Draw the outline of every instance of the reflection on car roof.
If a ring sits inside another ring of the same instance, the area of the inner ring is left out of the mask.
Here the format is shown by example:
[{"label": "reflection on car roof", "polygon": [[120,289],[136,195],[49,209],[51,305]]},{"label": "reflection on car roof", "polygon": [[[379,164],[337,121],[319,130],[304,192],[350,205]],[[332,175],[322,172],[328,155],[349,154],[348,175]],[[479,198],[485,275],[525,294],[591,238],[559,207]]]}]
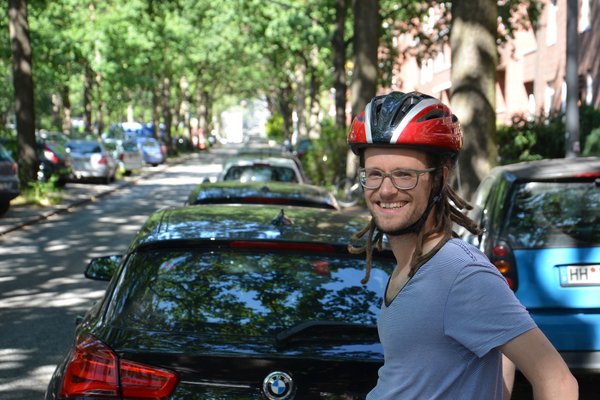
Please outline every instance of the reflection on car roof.
[{"label": "reflection on car roof", "polygon": [[[305,241],[345,245],[350,243],[350,237],[365,226],[369,220],[367,213],[354,213],[307,207],[241,204],[230,204],[226,205],[213,205],[209,207],[201,205],[166,208],[151,214],[131,246],[136,247],[141,244],[167,240],[184,241],[206,239],[239,240],[262,240],[307,242]],[[292,223],[288,224],[275,224],[283,209],[284,216]]]}]

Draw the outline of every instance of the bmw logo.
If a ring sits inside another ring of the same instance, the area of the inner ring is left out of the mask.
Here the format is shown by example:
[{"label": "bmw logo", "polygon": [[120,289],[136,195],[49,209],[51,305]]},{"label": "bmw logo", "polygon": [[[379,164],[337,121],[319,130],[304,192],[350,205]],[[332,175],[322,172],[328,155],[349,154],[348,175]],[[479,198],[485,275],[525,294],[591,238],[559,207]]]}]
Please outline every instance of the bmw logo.
[{"label": "bmw logo", "polygon": [[291,376],[284,372],[277,371],[269,373],[263,382],[263,392],[267,399],[274,400],[293,399],[295,390],[295,386]]}]

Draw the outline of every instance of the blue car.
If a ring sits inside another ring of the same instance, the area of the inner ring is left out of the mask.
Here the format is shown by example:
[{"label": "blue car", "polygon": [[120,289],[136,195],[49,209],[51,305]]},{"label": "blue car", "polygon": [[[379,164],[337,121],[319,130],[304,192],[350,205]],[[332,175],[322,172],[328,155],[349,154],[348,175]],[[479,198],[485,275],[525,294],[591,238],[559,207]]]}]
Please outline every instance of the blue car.
[{"label": "blue car", "polygon": [[137,141],[142,150],[143,156],[145,163],[156,166],[165,162],[166,160],[166,149],[158,140],[154,138],[144,137],[140,137]]},{"label": "blue car", "polygon": [[478,237],[465,233],[464,238],[479,247],[501,271],[518,298],[529,311],[540,328],[562,355],[571,369],[600,370],[600,157],[533,161],[497,167],[481,182],[471,202],[475,206],[469,215],[483,227],[483,234]]}]

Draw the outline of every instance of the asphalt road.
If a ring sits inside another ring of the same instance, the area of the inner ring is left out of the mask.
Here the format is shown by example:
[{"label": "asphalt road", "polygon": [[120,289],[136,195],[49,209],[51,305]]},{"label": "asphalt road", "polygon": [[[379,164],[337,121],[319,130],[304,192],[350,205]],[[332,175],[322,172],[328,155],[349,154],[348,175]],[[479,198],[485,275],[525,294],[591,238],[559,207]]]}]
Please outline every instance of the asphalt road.
[{"label": "asphalt road", "polygon": [[[103,187],[90,184],[87,196],[81,193],[86,191],[78,186],[75,207],[66,208],[66,204],[57,212],[43,211],[48,214],[36,222],[0,235],[0,400],[29,400],[42,398],[51,374],[73,339],[75,317],[81,315],[103,294],[105,283],[85,279],[82,272],[90,257],[123,252],[131,239],[149,214],[160,207],[183,204],[193,186],[220,170],[220,156],[212,152],[198,154],[179,163],[161,168],[127,184],[116,183]],[[17,211],[7,217],[13,218],[11,224],[27,221],[43,210]],[[8,226],[6,221],[3,226],[5,232]],[[20,211],[20,219],[14,216]]]}]

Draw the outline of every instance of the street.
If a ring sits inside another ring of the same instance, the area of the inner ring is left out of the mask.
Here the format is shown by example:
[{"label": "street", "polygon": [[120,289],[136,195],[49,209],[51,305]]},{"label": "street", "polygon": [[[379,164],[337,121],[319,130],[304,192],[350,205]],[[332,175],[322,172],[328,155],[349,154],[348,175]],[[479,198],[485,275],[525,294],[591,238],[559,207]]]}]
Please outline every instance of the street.
[{"label": "street", "polygon": [[123,252],[134,234],[152,211],[165,206],[182,205],[192,188],[206,177],[220,171],[219,154],[201,152],[190,160],[151,175],[135,184],[123,187],[86,205],[2,236],[0,242],[0,400],[29,400],[42,398],[51,374],[73,339],[73,329],[76,316],[81,315],[103,294],[105,283],[84,279],[83,270],[90,257]]},{"label": "street", "polygon": [[[219,172],[224,149],[217,149],[193,155],[189,159],[148,175],[132,184],[121,187],[84,205],[6,234],[0,237],[0,400],[29,400],[42,398],[51,375],[73,339],[74,322],[77,316],[81,315],[103,295],[105,283],[85,279],[82,271],[91,257],[124,252],[130,240],[151,212],[161,207],[183,204],[190,190],[205,178]],[[578,375],[582,399],[596,399],[600,390],[598,375]],[[519,376],[513,400],[532,399],[529,386]]]}]

